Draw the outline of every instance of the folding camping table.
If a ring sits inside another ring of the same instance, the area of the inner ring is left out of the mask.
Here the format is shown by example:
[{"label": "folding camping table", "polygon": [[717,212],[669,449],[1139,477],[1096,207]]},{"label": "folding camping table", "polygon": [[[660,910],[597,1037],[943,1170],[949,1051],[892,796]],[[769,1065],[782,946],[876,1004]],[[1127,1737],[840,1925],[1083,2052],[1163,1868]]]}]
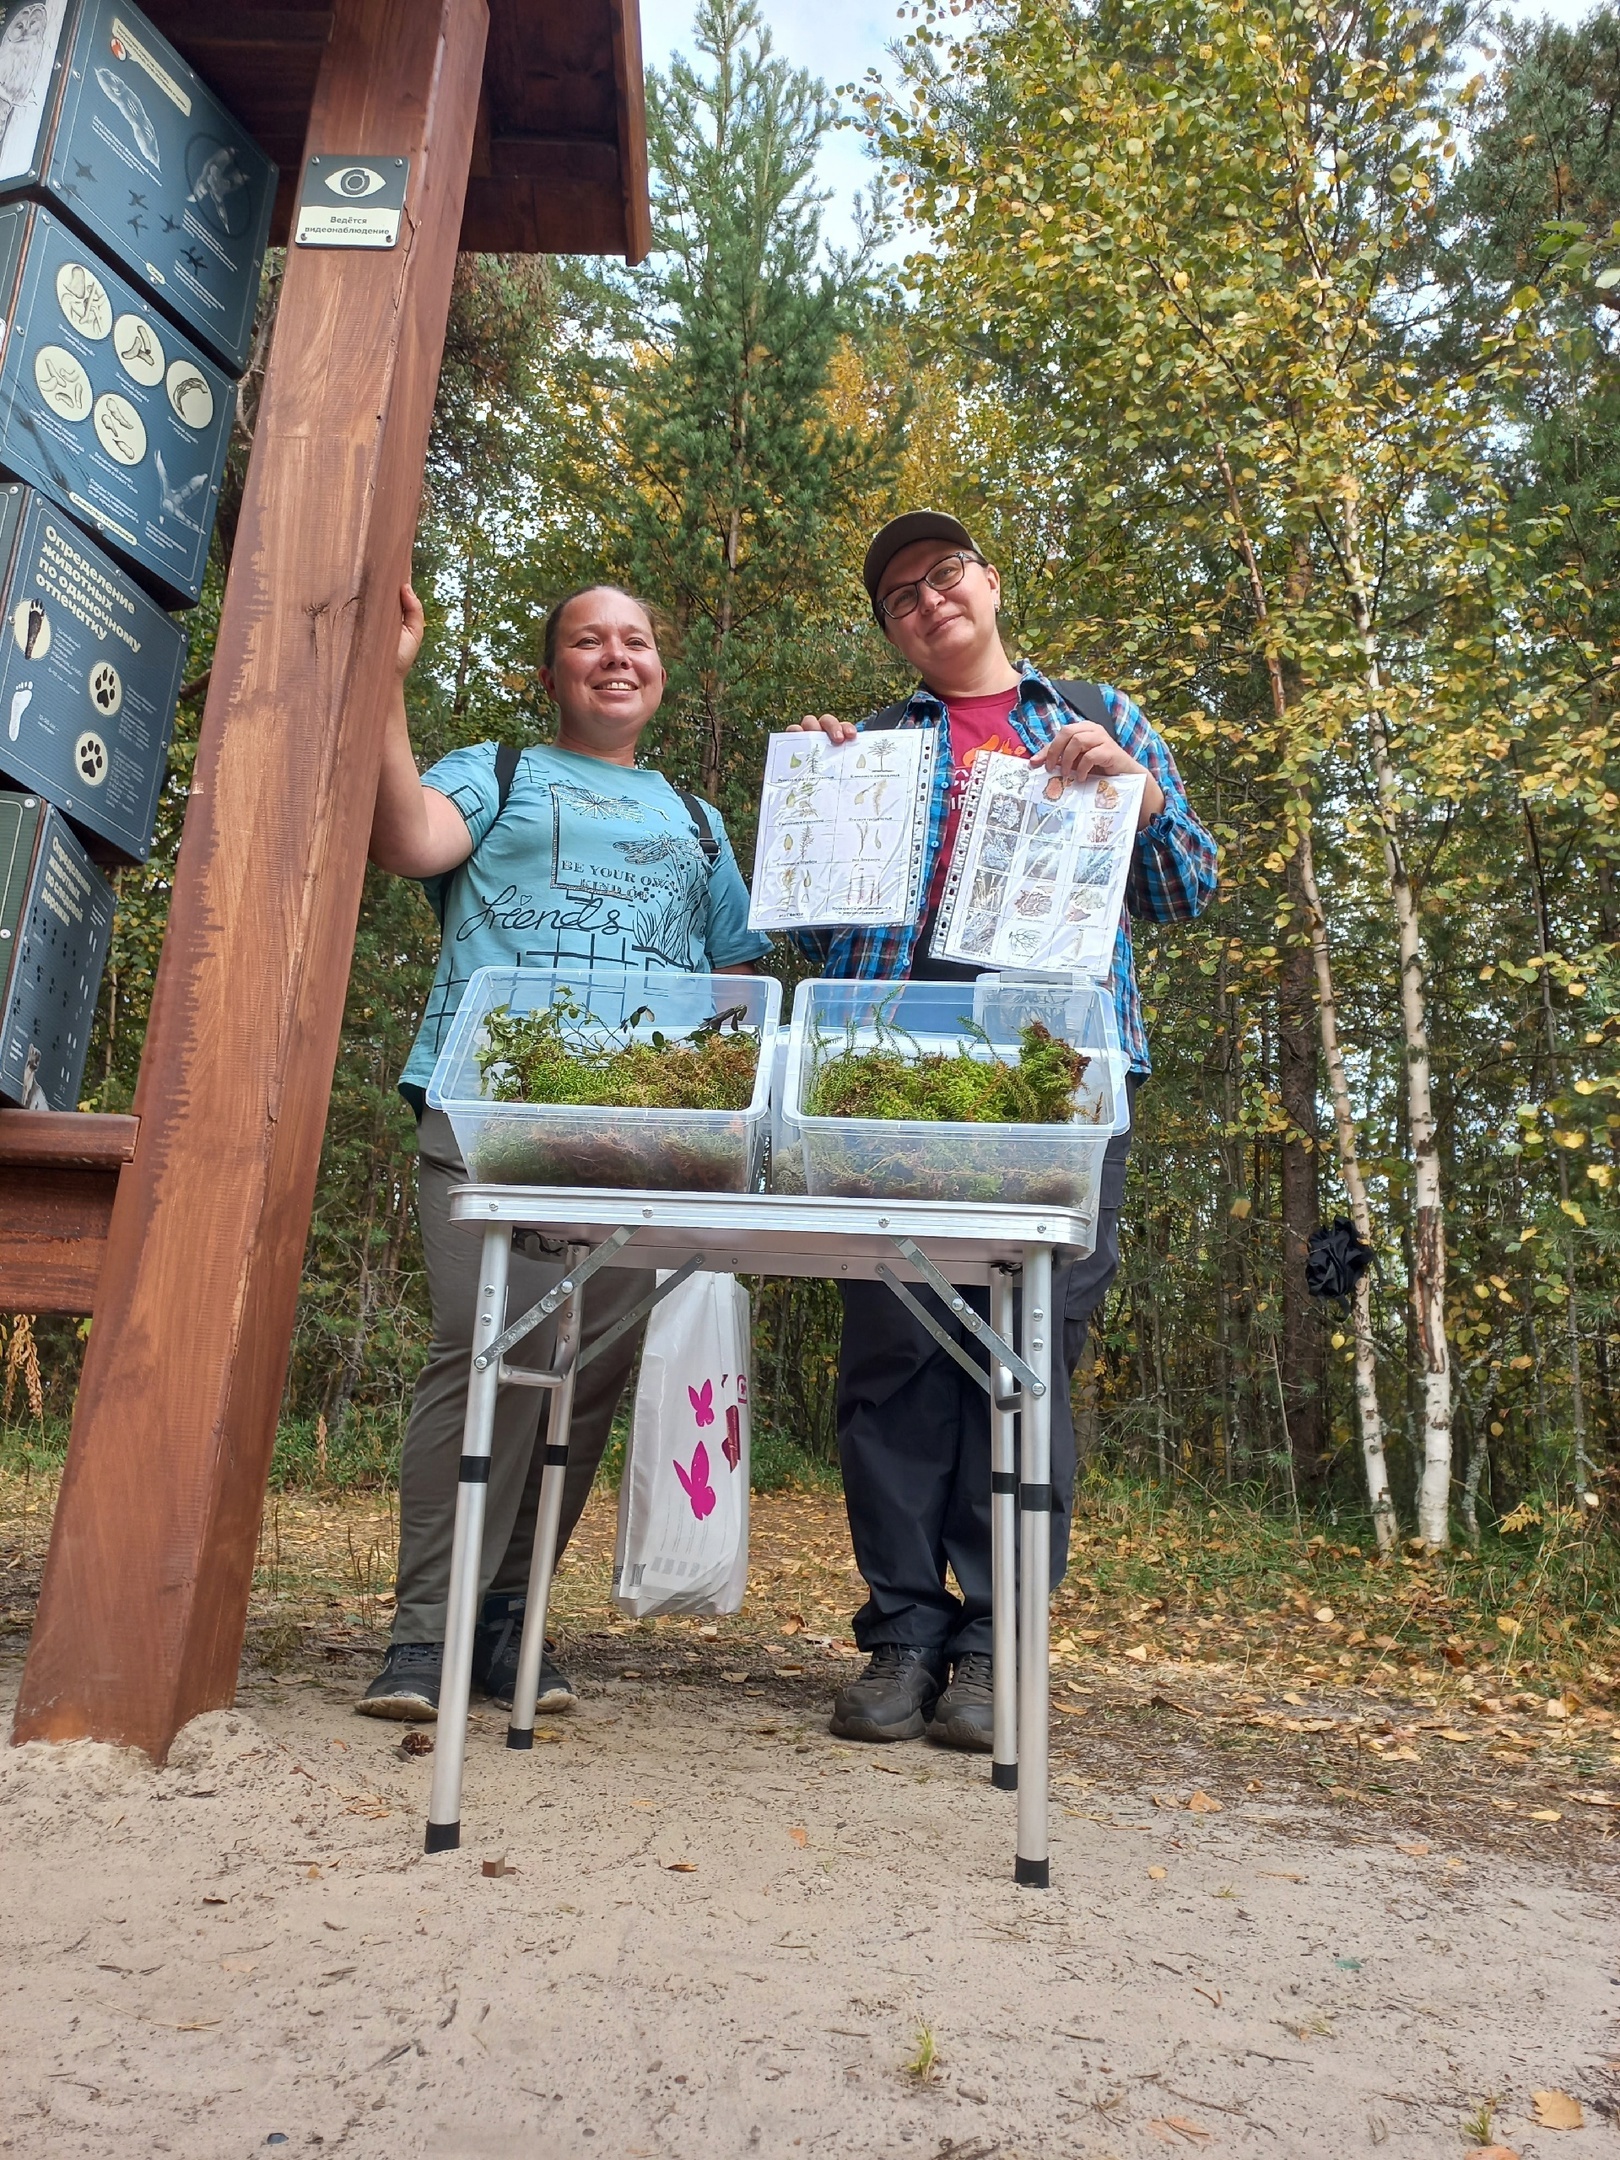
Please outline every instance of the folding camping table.
[{"label": "folding camping table", "polygon": [[[992,1462],[992,1605],[994,1682],[992,1784],[1017,1791],[1016,1883],[1043,1888],[1049,1883],[1048,1798],[1051,1387],[1061,1373],[1061,1316],[1052,1310],[1054,1253],[1093,1249],[1095,1217],[1036,1206],[466,1184],[451,1193],[451,1220],[483,1228],[482,1260],[453,1546],[449,1609],[426,1844],[429,1853],[457,1848],[484,1516],[497,1389],[505,1385],[536,1386],[552,1393],[533,1560],[507,1746],[531,1749],[576,1372],[694,1271],[883,1281],[989,1394]],[[646,1300],[580,1356],[581,1292],[591,1274],[609,1264],[671,1271]],[[509,1324],[506,1312],[511,1243],[516,1231],[537,1231],[561,1247],[566,1272],[551,1292]],[[554,1313],[560,1317],[550,1370],[508,1365],[505,1353]],[[931,1288],[988,1355],[988,1371],[919,1303],[914,1286]],[[991,1291],[988,1326],[959,1292],[986,1284]],[[1022,1285],[1021,1322],[1015,1330],[1015,1289]]]}]

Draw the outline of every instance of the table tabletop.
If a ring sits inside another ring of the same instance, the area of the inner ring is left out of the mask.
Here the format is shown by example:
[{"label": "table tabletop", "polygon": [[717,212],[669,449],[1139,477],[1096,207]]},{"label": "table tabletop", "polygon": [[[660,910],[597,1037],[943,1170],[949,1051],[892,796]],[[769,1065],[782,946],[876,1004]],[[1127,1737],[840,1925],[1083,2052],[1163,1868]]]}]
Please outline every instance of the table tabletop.
[{"label": "table tabletop", "polygon": [[1048,1246],[1078,1255],[1093,1250],[1096,1219],[1061,1207],[952,1201],[931,1202],[770,1194],[705,1193],[468,1183],[452,1188],[449,1211],[454,1222],[532,1229],[564,1242],[594,1245],[621,1225],[637,1232],[614,1264],[642,1268],[673,1268],[700,1252],[708,1270],[745,1274],[875,1279],[879,1263],[902,1275],[914,1275],[895,1245],[898,1238],[914,1241],[949,1280],[962,1285],[987,1284],[998,1269],[1021,1266],[1026,1247]]}]

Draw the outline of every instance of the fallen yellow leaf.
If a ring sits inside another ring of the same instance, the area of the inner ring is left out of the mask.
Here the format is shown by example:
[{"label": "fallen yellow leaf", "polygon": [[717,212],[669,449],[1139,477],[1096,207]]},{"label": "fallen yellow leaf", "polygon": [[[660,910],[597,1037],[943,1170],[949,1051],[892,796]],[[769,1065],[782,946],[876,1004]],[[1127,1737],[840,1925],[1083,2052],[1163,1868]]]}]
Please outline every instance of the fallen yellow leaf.
[{"label": "fallen yellow leaf", "polygon": [[1559,1811],[1548,1809],[1529,1811],[1528,1820],[1547,1823],[1557,1823],[1561,1821],[1562,1817]]},{"label": "fallen yellow leaf", "polygon": [[1124,1657],[1140,1662],[1146,1662],[1149,1654],[1147,1646],[1143,1645],[1138,1645],[1125,1649]]},{"label": "fallen yellow leaf", "polygon": [[1533,2092],[1534,2118],[1539,2126],[1560,2129],[1578,2129],[1584,2126],[1584,2116],[1580,2103],[1571,2096],[1559,2090],[1546,2090]]},{"label": "fallen yellow leaf", "polygon": [[1199,1790],[1194,1793],[1187,1802],[1187,1807],[1190,1812],[1205,1814],[1223,1811],[1223,1804],[1206,1792]]},{"label": "fallen yellow leaf", "polygon": [[667,1871],[686,1873],[697,1871],[697,1864],[689,1861],[677,1861],[666,1864]]},{"label": "fallen yellow leaf", "polygon": [[790,1839],[797,1846],[801,1848],[807,1846],[807,1830],[801,1826],[792,1826],[789,1830]]},{"label": "fallen yellow leaf", "polygon": [[1162,1866],[1151,1866],[1147,1871],[1149,1878],[1155,1881],[1162,1881],[1167,1879],[1168,1870]]}]

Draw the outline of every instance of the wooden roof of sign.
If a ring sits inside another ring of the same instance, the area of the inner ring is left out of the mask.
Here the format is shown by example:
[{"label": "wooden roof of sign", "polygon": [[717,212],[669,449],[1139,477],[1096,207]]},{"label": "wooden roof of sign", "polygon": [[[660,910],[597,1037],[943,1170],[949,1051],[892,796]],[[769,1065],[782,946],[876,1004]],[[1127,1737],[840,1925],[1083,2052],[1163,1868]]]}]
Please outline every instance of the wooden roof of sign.
[{"label": "wooden roof of sign", "polygon": [[[460,239],[464,251],[616,254],[638,262],[651,246],[638,0],[489,0],[490,19],[477,131]],[[141,0],[146,11],[282,169],[270,240],[285,244],[302,164],[304,138],[318,67],[331,28],[331,8],[315,0]]]}]

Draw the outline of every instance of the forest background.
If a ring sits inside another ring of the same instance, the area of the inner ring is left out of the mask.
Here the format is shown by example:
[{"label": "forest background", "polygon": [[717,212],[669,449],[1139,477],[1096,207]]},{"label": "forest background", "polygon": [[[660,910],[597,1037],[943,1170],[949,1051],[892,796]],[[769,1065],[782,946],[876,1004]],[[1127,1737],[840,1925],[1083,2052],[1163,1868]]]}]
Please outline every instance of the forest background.
[{"label": "forest background", "polygon": [[[1618,1490],[1620,1184],[1620,602],[1615,583],[1620,477],[1620,17],[1526,27],[1450,9],[1258,0],[1026,0],[910,11],[887,79],[835,93],[775,56],[753,0],[702,0],[693,56],[648,77],[657,249],[642,268],[552,258],[463,258],[438,398],[415,572],[431,628],[409,701],[422,763],[463,742],[546,736],[534,656],[546,605],[589,578],[621,579],[669,613],[671,683],[649,756],[720,805],[747,864],[765,733],[809,709],[858,717],[907,687],[868,613],[857,575],[866,535],[898,507],[932,503],[961,515],[1004,575],[1011,645],[1049,670],[1125,687],[1166,735],[1223,855],[1220,897],[1197,926],[1135,926],[1156,1070],[1141,1099],[1118,1279],[1076,1387],[1081,1446],[1099,1470],[1239,1497],[1380,1542],[1603,1523]],[[428,1323],[412,1203],[413,1123],[394,1087],[431,978],[436,927],[417,887],[371,872],[365,891],[276,1465],[282,1480],[388,1482]],[[84,1107],[124,1110],[132,1096],[278,275],[272,261],[154,854],[124,875]],[[837,1305],[827,1285],[756,1285],[756,1470],[765,1479],[830,1474]],[[2,1379],[13,1445],[60,1449],[84,1328],[10,1323]],[[843,250],[827,243],[814,168],[830,129],[863,126],[881,160]],[[1306,1237],[1343,1214],[1377,1254],[1353,1304],[1306,1294]]]}]

